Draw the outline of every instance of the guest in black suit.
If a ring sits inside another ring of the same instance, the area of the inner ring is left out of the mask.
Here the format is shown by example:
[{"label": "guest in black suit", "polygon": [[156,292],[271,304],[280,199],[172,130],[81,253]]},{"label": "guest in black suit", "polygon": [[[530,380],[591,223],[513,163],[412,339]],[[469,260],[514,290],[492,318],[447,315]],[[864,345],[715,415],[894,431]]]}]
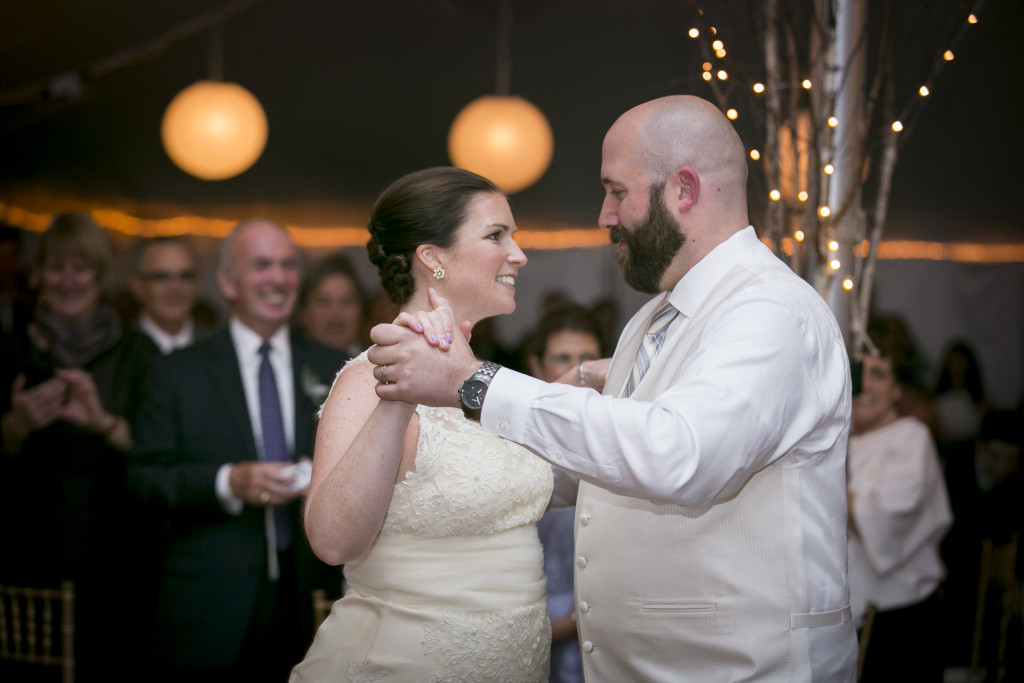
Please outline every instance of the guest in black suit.
[{"label": "guest in black suit", "polygon": [[[313,559],[302,530],[300,508],[308,487],[292,478],[291,465],[311,455],[316,410],[345,355],[305,338],[290,335],[287,324],[295,302],[299,280],[299,254],[283,226],[264,219],[252,219],[238,224],[222,245],[218,283],[232,310],[227,330],[154,362],[138,423],[136,452],[129,470],[130,489],[144,502],[163,511],[167,526],[162,562],[155,643],[157,666],[171,680],[213,680],[282,681],[312,639],[311,589],[322,587],[335,597],[340,591],[340,572]],[[265,390],[272,374],[275,391]]]}]

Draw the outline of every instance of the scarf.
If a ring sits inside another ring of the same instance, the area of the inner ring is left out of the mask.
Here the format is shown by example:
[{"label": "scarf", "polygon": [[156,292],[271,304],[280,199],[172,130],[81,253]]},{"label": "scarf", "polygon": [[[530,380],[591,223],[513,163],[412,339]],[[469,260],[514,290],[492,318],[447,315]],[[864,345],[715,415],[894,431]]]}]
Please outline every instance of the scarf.
[{"label": "scarf", "polygon": [[118,343],[122,333],[121,321],[114,307],[108,304],[102,304],[88,320],[78,323],[65,320],[56,316],[50,311],[42,306],[36,308],[30,330],[32,338],[43,343],[43,350],[49,352],[56,367],[75,368],[82,368],[89,362]]}]

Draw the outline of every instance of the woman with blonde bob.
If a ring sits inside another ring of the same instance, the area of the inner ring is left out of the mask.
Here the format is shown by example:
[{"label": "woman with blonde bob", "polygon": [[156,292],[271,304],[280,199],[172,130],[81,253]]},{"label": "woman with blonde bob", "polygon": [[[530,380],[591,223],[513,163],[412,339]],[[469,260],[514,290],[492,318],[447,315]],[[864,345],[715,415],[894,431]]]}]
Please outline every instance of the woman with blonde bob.
[{"label": "woman with blonde bob", "polygon": [[134,590],[145,577],[137,569],[148,533],[133,526],[141,519],[126,508],[122,478],[132,440],[131,423],[141,395],[146,368],[157,348],[142,334],[123,326],[115,309],[103,296],[113,254],[105,233],[87,213],[57,215],[39,243],[33,276],[39,299],[27,328],[3,340],[0,367],[3,456],[0,462],[0,514],[7,522],[4,534],[4,560],[0,564],[0,581],[47,586],[69,579],[76,581],[77,668],[83,679],[99,675],[95,665],[112,678],[111,663],[95,661],[108,649],[101,644],[117,641],[129,656],[118,656],[116,664],[131,668],[132,656],[141,649],[129,646],[143,630],[138,619],[129,616],[126,596],[146,597]]}]

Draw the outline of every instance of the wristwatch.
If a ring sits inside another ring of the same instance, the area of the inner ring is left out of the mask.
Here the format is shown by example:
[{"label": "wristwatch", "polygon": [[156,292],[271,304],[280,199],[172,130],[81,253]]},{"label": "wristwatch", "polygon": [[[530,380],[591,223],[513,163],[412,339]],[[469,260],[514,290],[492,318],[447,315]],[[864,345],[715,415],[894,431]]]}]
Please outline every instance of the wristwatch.
[{"label": "wristwatch", "polygon": [[501,366],[490,361],[484,361],[474,375],[464,382],[459,392],[461,406],[466,417],[471,420],[480,421],[482,405],[488,388],[495,374]]}]

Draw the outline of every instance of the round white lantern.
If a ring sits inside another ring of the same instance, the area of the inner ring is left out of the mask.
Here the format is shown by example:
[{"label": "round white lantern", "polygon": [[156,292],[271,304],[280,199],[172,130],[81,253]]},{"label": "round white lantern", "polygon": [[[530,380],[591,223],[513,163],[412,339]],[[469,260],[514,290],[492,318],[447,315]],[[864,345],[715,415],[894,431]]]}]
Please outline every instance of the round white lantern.
[{"label": "round white lantern", "polygon": [[553,150],[553,135],[546,117],[536,106],[521,97],[511,96],[483,96],[469,103],[458,113],[451,126],[448,139],[448,153],[453,164],[488,178],[509,195],[533,185],[545,172],[551,161]]},{"label": "round white lantern", "polygon": [[164,147],[171,160],[185,172],[205,180],[221,180],[241,174],[256,162],[265,148],[268,131],[267,119],[260,102],[247,90],[238,84],[207,81],[200,81],[181,91],[170,103],[163,117],[161,132]]}]

